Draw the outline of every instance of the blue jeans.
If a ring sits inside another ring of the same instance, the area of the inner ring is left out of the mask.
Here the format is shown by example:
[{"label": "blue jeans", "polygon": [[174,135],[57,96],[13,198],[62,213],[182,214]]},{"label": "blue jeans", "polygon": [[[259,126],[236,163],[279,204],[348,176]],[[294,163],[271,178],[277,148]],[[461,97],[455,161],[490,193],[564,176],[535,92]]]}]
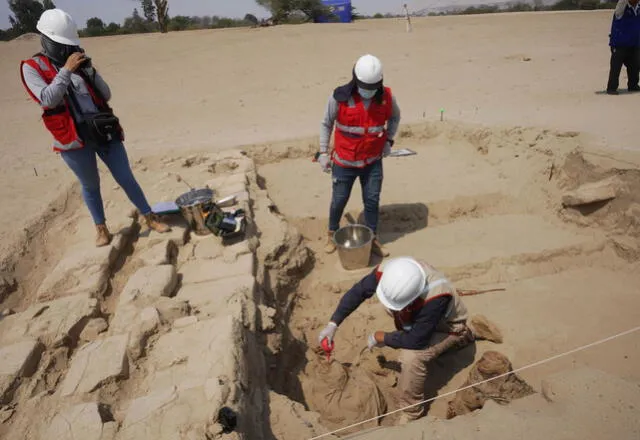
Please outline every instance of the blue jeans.
[{"label": "blue jeans", "polygon": [[374,163],[363,168],[348,168],[333,164],[332,167],[332,197],[330,209],[329,224],[329,230],[333,232],[339,229],[340,219],[348,202],[355,180],[359,178],[362,190],[362,196],[364,207],[364,214],[365,224],[376,233],[378,224],[380,195],[383,179],[383,171],[382,160],[379,160]]},{"label": "blue jeans", "polygon": [[95,224],[105,224],[105,213],[100,188],[100,179],[97,164],[96,155],[105,163],[115,180],[122,188],[140,213],[144,215],[151,213],[151,209],[141,188],[133,175],[123,143],[119,141],[111,141],[108,146],[97,148],[95,144],[87,142],[84,148],[60,153],[62,158],[75,174],[81,183],[83,197]]}]

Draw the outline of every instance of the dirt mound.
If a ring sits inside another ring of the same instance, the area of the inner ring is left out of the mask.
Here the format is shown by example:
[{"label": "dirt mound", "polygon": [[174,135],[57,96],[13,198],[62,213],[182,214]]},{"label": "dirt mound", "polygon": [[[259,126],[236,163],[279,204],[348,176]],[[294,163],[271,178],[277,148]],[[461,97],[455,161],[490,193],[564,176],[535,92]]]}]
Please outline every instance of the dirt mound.
[{"label": "dirt mound", "polygon": [[311,159],[318,150],[319,146],[316,138],[302,138],[265,144],[246,146],[247,154],[259,165],[281,161],[286,159],[305,158]]},{"label": "dirt mound", "polygon": [[580,151],[575,151],[568,155],[562,167],[560,179],[560,188],[566,192],[571,192],[585,185],[615,179],[616,187],[615,196],[608,199],[573,207],[568,207],[562,211],[561,215],[565,220],[585,226],[593,226],[602,227],[612,233],[627,236],[640,237],[640,171],[636,169],[606,168],[589,162]]},{"label": "dirt mound", "polygon": [[[322,424],[331,429],[339,429],[351,424],[379,416],[385,413],[387,406],[384,396],[374,381],[365,370],[356,368],[351,369],[335,360],[327,361],[322,354],[318,354],[318,359],[308,365],[306,373],[316,379],[307,385],[304,393],[309,406],[322,415],[321,420]],[[377,426],[380,420],[379,419],[366,425],[360,425],[358,429]]]},{"label": "dirt mound", "polygon": [[492,322],[482,315],[475,315],[470,318],[468,325],[477,339],[487,340],[498,344],[503,342],[503,335],[499,328]]},{"label": "dirt mound", "polygon": [[[483,407],[487,400],[492,400],[499,404],[506,404],[513,400],[530,395],[535,392],[526,382],[513,373],[505,376],[467,389],[457,393],[452,401],[448,403],[447,418],[451,419],[456,416],[466,414]],[[511,363],[507,357],[497,351],[488,351],[475,363],[462,387],[468,386],[513,371]]]},{"label": "dirt mound", "polygon": [[12,41],[34,41],[40,38],[40,35],[37,33],[26,33],[13,39]]}]

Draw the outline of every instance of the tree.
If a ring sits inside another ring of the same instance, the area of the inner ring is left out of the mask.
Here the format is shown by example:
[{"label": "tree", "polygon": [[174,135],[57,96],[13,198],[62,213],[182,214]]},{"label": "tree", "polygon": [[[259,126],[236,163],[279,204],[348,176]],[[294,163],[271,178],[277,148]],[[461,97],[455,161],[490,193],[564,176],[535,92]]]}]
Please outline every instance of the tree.
[{"label": "tree", "polygon": [[56,9],[56,7],[52,0],[43,0],[43,6],[44,10]]},{"label": "tree", "polygon": [[107,34],[112,35],[116,34],[120,31],[121,27],[118,23],[112,22],[108,25],[106,26],[106,30],[105,28]]},{"label": "tree", "polygon": [[88,19],[86,25],[87,28],[98,28],[102,29],[106,28],[104,23],[101,19],[97,17],[93,17],[93,18]]},{"label": "tree", "polygon": [[166,33],[168,29],[169,21],[168,10],[169,12],[168,0],[153,0],[156,9],[157,19],[160,29],[161,33]]},{"label": "tree", "polygon": [[103,35],[105,32],[105,24],[100,18],[94,17],[87,20],[86,27],[84,31],[85,35],[90,37]]},{"label": "tree", "polygon": [[156,16],[156,8],[152,0],[141,0],[141,6],[143,13],[144,16],[147,22],[150,23],[155,22]]},{"label": "tree", "polygon": [[33,0],[8,0],[9,7],[13,15],[9,17],[14,32],[18,34],[18,35],[31,32],[37,32],[36,25],[40,17],[44,11],[44,7],[39,1]]},{"label": "tree", "polygon": [[351,6],[351,11],[352,19],[353,21],[365,18],[356,10],[357,9],[353,6]]},{"label": "tree", "polygon": [[321,0],[297,0],[292,2],[294,7],[294,11],[296,10],[301,12],[307,16],[309,20],[314,21],[318,19],[323,16],[329,16],[333,15],[328,7],[323,4]]},{"label": "tree", "polygon": [[246,22],[253,26],[257,26],[259,21],[255,15],[249,13],[245,15],[244,20]]},{"label": "tree", "polygon": [[203,17],[197,16],[193,16],[189,17],[189,24],[188,28],[201,28],[205,27]]},{"label": "tree", "polygon": [[321,0],[256,0],[256,3],[270,11],[275,22],[285,21],[299,13],[303,14],[308,21],[314,21],[320,17],[331,15],[329,8],[324,5]]},{"label": "tree", "polygon": [[174,31],[180,31],[187,30],[193,24],[191,18],[187,16],[183,16],[177,15],[179,16],[171,17],[169,25],[169,30]]},{"label": "tree", "polygon": [[123,28],[129,33],[141,33],[148,32],[148,29],[144,21],[136,8],[133,12],[132,16],[125,19]]}]

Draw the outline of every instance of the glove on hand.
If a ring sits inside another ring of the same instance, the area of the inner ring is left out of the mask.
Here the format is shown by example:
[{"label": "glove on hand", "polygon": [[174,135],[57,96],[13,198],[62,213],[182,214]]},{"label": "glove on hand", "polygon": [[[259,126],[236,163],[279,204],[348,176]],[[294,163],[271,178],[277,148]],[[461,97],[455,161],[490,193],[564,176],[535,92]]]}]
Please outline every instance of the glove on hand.
[{"label": "glove on hand", "polygon": [[380,348],[384,347],[384,343],[381,343],[376,340],[375,333],[373,333],[369,335],[368,340],[368,349],[371,350],[374,348]]},{"label": "glove on hand", "polygon": [[321,346],[323,339],[327,338],[330,345],[333,341],[333,339],[337,330],[337,326],[338,325],[333,322],[329,322],[325,327],[319,334],[318,341]]},{"label": "glove on hand", "polygon": [[322,170],[327,174],[330,170],[330,158],[328,154],[326,153],[321,153],[318,158],[318,162],[320,165]]},{"label": "glove on hand", "polygon": [[390,143],[388,142],[386,142],[383,151],[383,157],[386,157],[390,155],[392,150],[392,147]]}]

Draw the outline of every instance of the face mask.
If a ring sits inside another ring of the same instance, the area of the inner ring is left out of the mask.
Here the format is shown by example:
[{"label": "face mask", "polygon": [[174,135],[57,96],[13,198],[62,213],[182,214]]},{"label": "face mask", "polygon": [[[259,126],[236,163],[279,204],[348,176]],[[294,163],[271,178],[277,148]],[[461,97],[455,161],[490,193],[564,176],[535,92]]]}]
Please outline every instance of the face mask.
[{"label": "face mask", "polygon": [[371,90],[365,89],[358,87],[358,92],[363,99],[372,99],[375,95],[377,92],[377,90]]},{"label": "face mask", "polygon": [[41,39],[42,46],[44,54],[53,61],[57,64],[63,66],[66,62],[68,57],[75,52],[79,52],[82,50],[77,46],[71,46],[58,43],[43,35]]}]

